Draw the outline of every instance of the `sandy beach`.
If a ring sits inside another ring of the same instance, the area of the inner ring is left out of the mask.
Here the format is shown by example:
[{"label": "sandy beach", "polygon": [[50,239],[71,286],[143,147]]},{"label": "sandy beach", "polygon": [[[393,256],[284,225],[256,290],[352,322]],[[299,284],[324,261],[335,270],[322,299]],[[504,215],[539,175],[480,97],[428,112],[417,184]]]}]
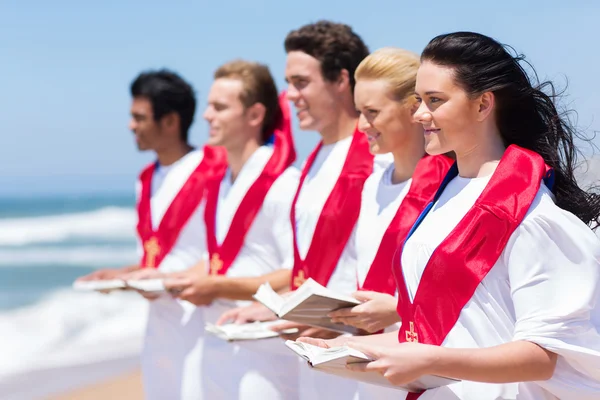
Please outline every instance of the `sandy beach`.
[{"label": "sandy beach", "polygon": [[141,372],[138,370],[134,372],[129,373],[72,391],[58,395],[49,398],[49,400],[104,400],[108,399],[115,400],[143,400],[143,392],[141,378]]}]

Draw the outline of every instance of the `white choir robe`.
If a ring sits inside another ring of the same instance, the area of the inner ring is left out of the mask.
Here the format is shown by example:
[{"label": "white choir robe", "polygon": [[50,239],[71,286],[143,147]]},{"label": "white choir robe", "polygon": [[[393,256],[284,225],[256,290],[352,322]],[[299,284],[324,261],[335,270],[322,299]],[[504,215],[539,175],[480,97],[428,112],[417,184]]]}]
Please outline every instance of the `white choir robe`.
[{"label": "white choir robe", "polygon": [[[199,395],[200,376],[201,342],[197,332],[204,329],[203,319],[199,310],[188,302],[176,300],[167,294],[150,302],[149,313],[141,359],[144,391],[147,399],[151,400],[176,399],[194,399]],[[202,160],[203,156],[202,150],[194,150],[170,166],[159,166],[153,175],[151,185],[151,219],[153,228],[158,227],[167,209],[186,181]],[[206,239],[203,216],[203,207],[199,205],[179,234],[178,238],[173,247],[160,264],[158,269],[163,272],[173,272],[186,270],[199,262],[205,252]],[[138,254],[142,254],[142,246],[138,242]],[[140,186],[138,182],[138,194]]]},{"label": "white choir robe", "polygon": [[[326,201],[338,180],[351,144],[352,135],[335,143],[322,146],[313,163],[305,179],[296,204],[296,227],[298,249],[302,258],[306,257],[320,215]],[[300,364],[299,389],[300,399],[351,399],[355,397],[357,392],[357,382],[352,380],[338,377],[310,369],[307,365],[305,360],[299,359]],[[357,252],[353,242],[349,240],[340,257],[327,287],[340,293],[350,294],[356,291],[357,280],[356,273]],[[394,160],[388,155],[376,157],[374,161],[374,170],[382,170]]]},{"label": "white choir robe", "polygon": [[[283,341],[279,338],[231,343],[207,334],[204,339],[204,347],[201,382],[204,399],[262,399],[297,399],[297,382],[298,367],[297,356],[285,348]],[[299,179],[299,170],[290,166],[272,185],[245,238],[244,244],[234,262],[227,272],[227,277],[250,277],[261,276],[285,268],[291,268],[293,257],[293,242],[290,218],[290,209]],[[221,183],[217,205],[216,228],[217,243],[222,243],[237,209],[247,191],[262,171],[274,151],[271,145],[260,147],[247,161],[232,185],[229,170]],[[227,310],[250,303],[217,298],[210,306],[202,307],[206,322],[213,323]],[[196,333],[205,336],[204,327]]]},{"label": "white choir robe", "polygon": [[[351,240],[354,241],[357,252],[356,274],[358,287],[362,287],[379,248],[382,239],[410,188],[412,179],[396,184],[391,183],[395,165],[391,164],[386,169],[375,172],[366,180],[362,193],[360,214]],[[370,399],[395,399],[404,396],[405,392],[399,390],[358,382],[358,396],[359,400]],[[395,324],[385,329],[386,332],[399,330],[399,324]]]},{"label": "white choir robe", "polygon": [[[600,262],[600,242],[593,232],[574,215],[557,207],[548,188],[542,185],[526,216],[512,235],[498,261],[477,288],[473,296],[463,309],[456,324],[441,345],[452,348],[485,348],[520,340],[530,341],[559,355],[554,375],[548,381],[504,384],[490,384],[465,381],[425,392],[419,400],[443,399],[480,400],[513,399],[526,400],[588,400],[600,398]],[[432,253],[468,211],[482,192],[490,177],[469,179],[456,177],[449,184],[431,211],[404,246],[402,263],[409,296],[413,299],[424,269]]]}]

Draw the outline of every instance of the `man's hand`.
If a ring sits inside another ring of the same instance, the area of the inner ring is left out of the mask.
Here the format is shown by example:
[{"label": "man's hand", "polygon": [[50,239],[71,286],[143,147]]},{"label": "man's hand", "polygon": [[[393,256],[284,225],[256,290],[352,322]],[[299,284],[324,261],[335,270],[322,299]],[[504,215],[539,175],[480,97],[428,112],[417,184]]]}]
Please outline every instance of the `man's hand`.
[{"label": "man's hand", "polygon": [[215,324],[218,325],[222,325],[229,322],[232,322],[236,324],[241,324],[258,321],[262,322],[267,321],[273,321],[277,319],[277,316],[269,309],[260,303],[255,302],[248,306],[235,308],[224,312]]},{"label": "man's hand", "polygon": [[332,312],[328,315],[334,323],[340,323],[356,327],[369,333],[373,333],[386,328],[401,320],[396,312],[397,299],[391,295],[387,294],[370,291],[359,291],[352,294],[356,299],[363,302],[362,304],[352,307],[342,309]]},{"label": "man's hand", "polygon": [[224,277],[216,276],[216,277],[200,274],[194,268],[186,271],[177,273],[170,274],[164,281],[165,288],[172,293],[178,298],[189,302],[197,306],[210,305],[218,296],[217,283]]}]

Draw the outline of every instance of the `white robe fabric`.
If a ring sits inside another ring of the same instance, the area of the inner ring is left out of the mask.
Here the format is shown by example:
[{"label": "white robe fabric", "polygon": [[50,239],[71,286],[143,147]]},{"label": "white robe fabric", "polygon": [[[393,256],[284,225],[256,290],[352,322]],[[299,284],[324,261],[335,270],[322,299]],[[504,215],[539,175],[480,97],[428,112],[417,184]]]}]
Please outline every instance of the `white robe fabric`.
[{"label": "white robe fabric", "polygon": [[[542,185],[526,216],[511,237],[500,258],[477,288],[473,296],[463,309],[456,324],[441,345],[454,348],[483,348],[520,340],[532,342],[560,355],[553,377],[549,381],[505,384],[488,384],[465,381],[426,392],[420,399],[425,400],[438,399],[485,400],[508,399],[531,400],[570,399],[587,400],[600,399],[600,262],[600,242],[593,232],[574,215],[557,207],[548,188]],[[401,258],[409,296],[413,299],[423,272],[432,253],[468,211],[482,192],[491,177],[469,179],[456,177],[449,184],[432,210],[405,245]]]},{"label": "white robe fabric", "polygon": [[[146,399],[153,400],[176,399],[193,399],[199,397],[200,381],[197,377],[201,375],[200,365],[202,347],[197,332],[204,329],[203,321],[197,308],[188,302],[174,300],[168,295],[150,302],[149,313],[143,349],[141,356],[143,383]],[[153,228],[158,227],[167,209],[190,175],[202,160],[204,154],[200,149],[189,153],[175,163],[169,166],[159,166],[153,176],[151,186],[151,219]],[[203,218],[203,207],[199,205],[179,234],[178,238],[170,252],[163,260],[159,267],[159,271],[168,272],[181,271],[190,268],[199,262],[205,251],[206,239]],[[142,254],[142,246],[138,242],[138,254]],[[138,182],[138,199],[140,186]]]},{"label": "white robe fabric", "polygon": [[[334,187],[340,175],[352,141],[352,136],[332,144],[322,146],[314,161],[301,187],[296,206],[296,228],[298,249],[302,258],[306,258],[319,217],[326,201]],[[300,360],[299,393],[301,399],[353,399],[357,393],[357,383],[349,379],[341,378],[310,369],[304,360]],[[327,287],[337,292],[349,294],[354,292],[357,286],[356,265],[358,257],[354,240],[348,240],[331,277]],[[382,171],[392,162],[392,158],[387,155],[375,157],[373,170]]]},{"label": "white robe fabric", "polygon": [[[204,399],[243,399],[280,400],[297,398],[298,368],[297,356],[285,348],[280,338],[233,343],[205,334],[203,328],[196,333],[204,337],[204,348],[200,380]],[[285,268],[291,268],[293,261],[292,232],[290,220],[290,209],[299,179],[299,171],[291,166],[274,182],[264,200],[263,204],[247,234],[243,246],[234,262],[227,272],[228,277],[247,277],[260,276]],[[237,209],[247,191],[260,174],[273,152],[272,146],[266,145],[260,147],[244,165],[234,183],[231,183],[231,174],[227,172],[221,184],[217,206],[216,227],[217,242],[222,243]],[[226,310],[249,303],[218,299],[209,306],[202,308],[206,322],[214,323]]]},{"label": "white robe fabric", "polygon": [[[367,180],[363,188],[360,213],[352,239],[355,243],[358,257],[356,267],[356,275],[359,287],[362,287],[379,248],[382,239],[387,229],[395,216],[411,185],[412,179],[396,184],[391,183],[394,170],[393,164],[384,169],[373,173]],[[358,399],[394,399],[398,397],[398,390],[383,387],[360,382],[358,382]],[[399,330],[399,325],[395,324],[385,331]]]}]

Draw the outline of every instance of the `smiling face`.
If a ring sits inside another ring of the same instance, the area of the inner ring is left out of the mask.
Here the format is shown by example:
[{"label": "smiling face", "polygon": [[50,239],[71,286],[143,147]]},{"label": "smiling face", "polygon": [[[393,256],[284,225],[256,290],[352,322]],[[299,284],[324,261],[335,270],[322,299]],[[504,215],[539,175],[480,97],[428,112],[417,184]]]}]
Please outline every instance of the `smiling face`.
[{"label": "smiling face", "polygon": [[367,135],[370,143],[372,154],[382,154],[396,151],[406,143],[408,136],[414,132],[411,108],[408,102],[395,100],[386,80],[382,79],[359,79],[356,84],[355,91],[355,101],[357,109],[360,113],[358,128]]},{"label": "smiling face", "polygon": [[425,61],[420,67],[417,74],[416,91],[418,107],[414,115],[415,121],[423,125],[425,137],[425,149],[428,154],[438,155],[453,151],[461,153],[477,145],[479,126],[481,119],[481,98],[470,98],[464,89],[456,84],[452,68],[437,65],[429,61]]},{"label": "smiling face", "polygon": [[321,72],[321,63],[315,58],[301,51],[290,51],[287,56],[285,75],[288,83],[287,97],[294,104],[301,129],[321,132],[334,121],[337,111],[338,96],[337,83],[326,81]]},{"label": "smiling face", "polygon": [[240,135],[248,130],[248,125],[246,109],[242,103],[240,96],[243,89],[243,84],[239,79],[220,78],[215,80],[210,90],[208,97],[208,104],[204,114],[204,118],[209,124],[209,136],[207,144],[214,146],[224,146],[228,148],[233,146],[237,142]]}]

